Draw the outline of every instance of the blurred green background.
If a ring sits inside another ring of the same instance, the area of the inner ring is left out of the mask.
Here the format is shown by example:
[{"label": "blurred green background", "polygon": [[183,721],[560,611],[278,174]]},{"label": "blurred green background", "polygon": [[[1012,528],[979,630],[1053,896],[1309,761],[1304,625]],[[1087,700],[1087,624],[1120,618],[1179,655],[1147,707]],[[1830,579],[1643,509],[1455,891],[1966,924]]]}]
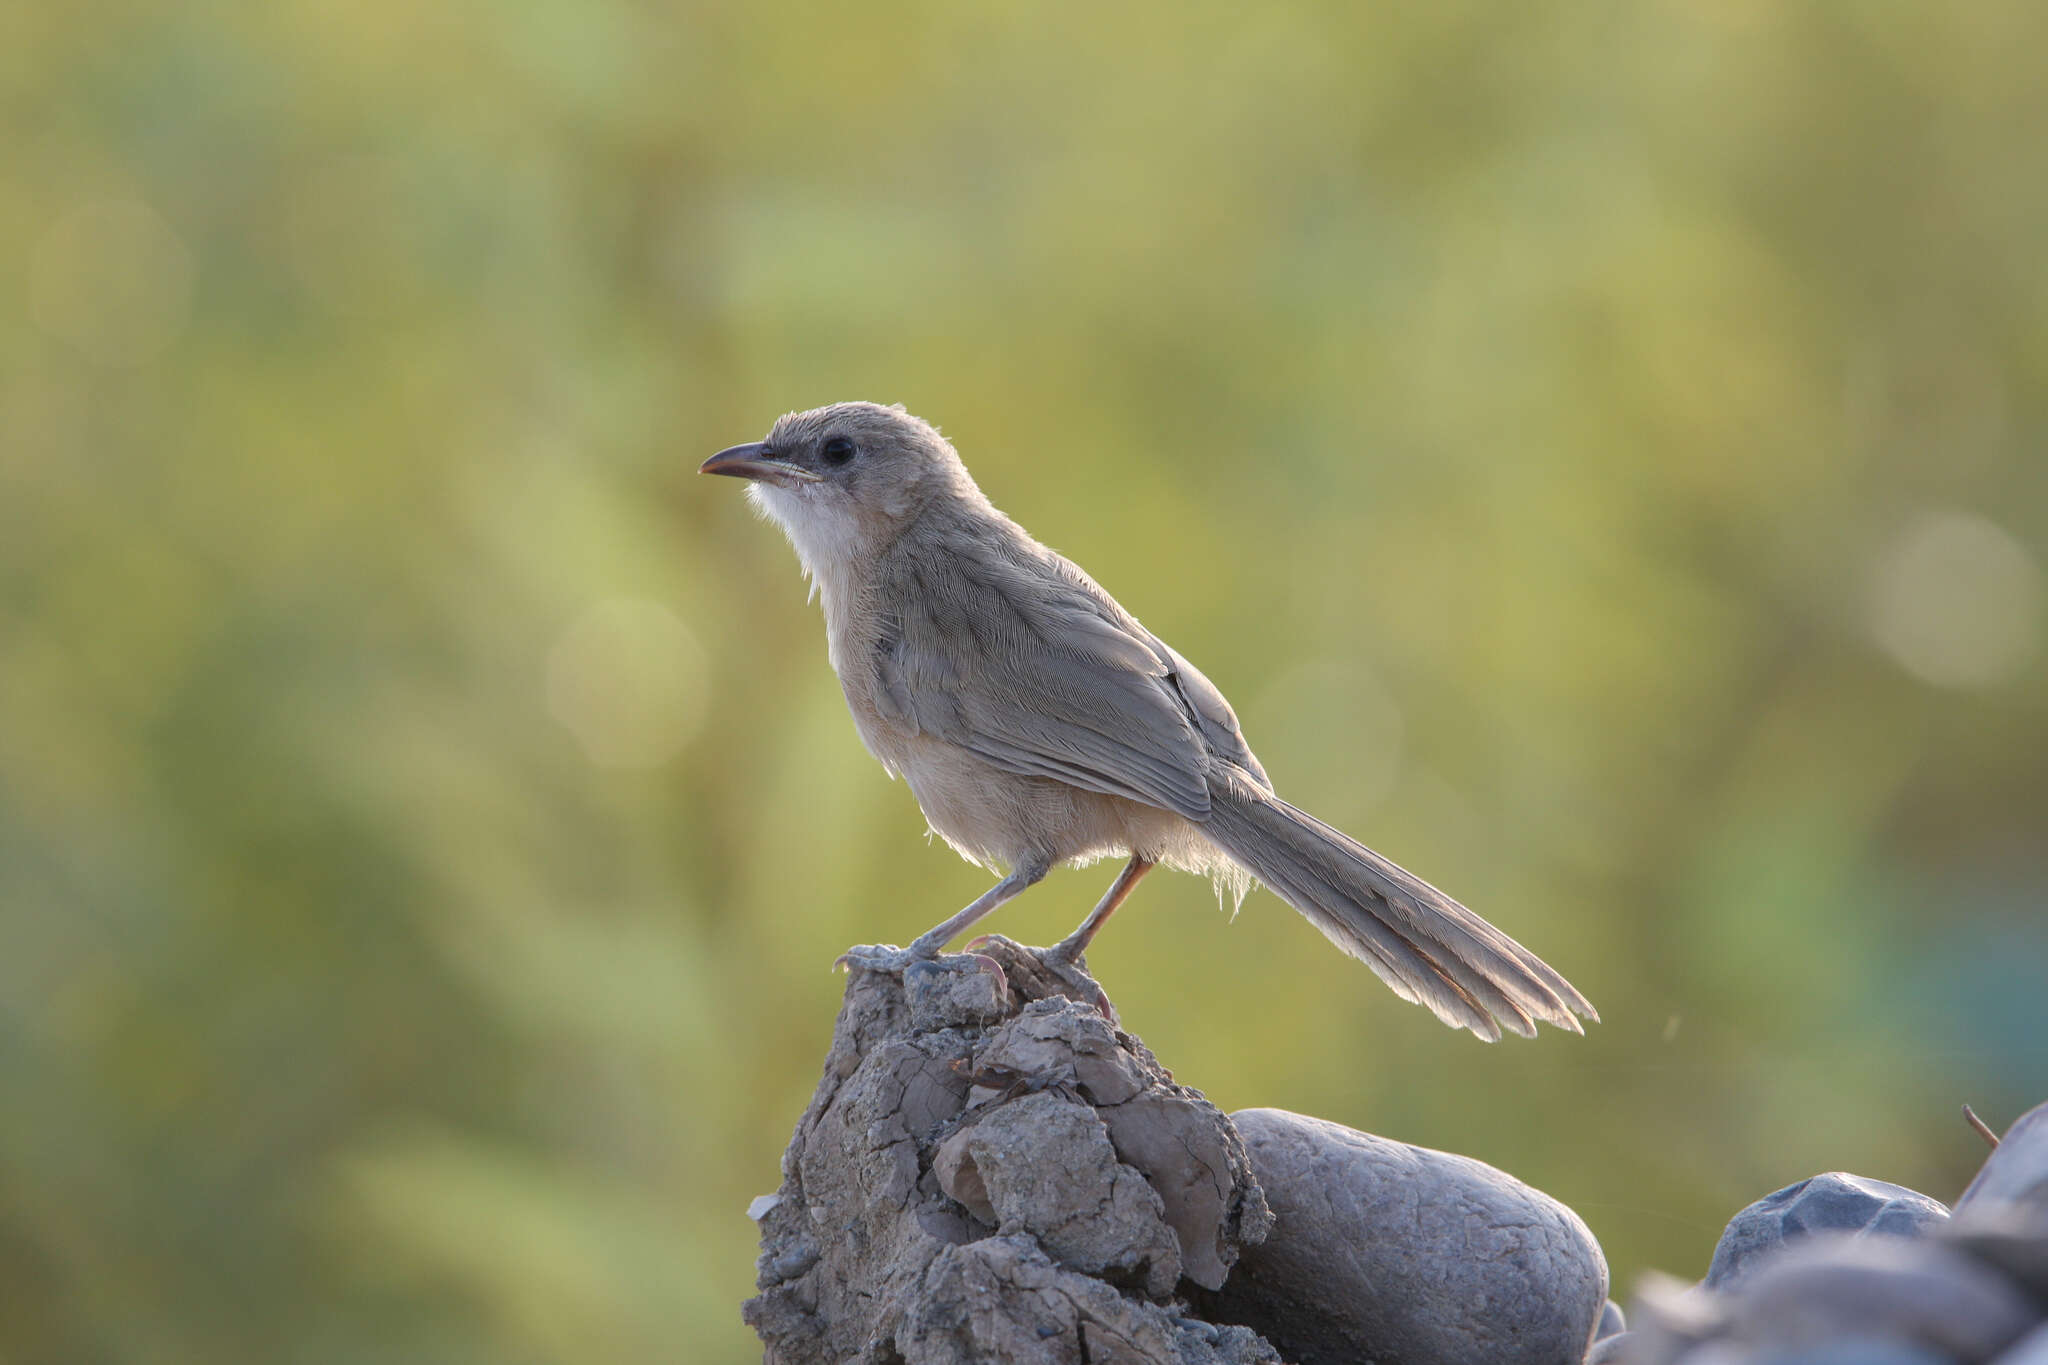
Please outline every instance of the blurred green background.
[{"label": "blurred green background", "polygon": [[[1953,1198],[1982,1154],[1958,1103],[2000,1125],[2048,1093],[2048,678],[2041,548],[2048,525],[2047,7],[1705,0],[1637,5],[701,6],[592,1],[88,4],[16,6],[0,66],[0,1357],[9,1362],[747,1360],[755,1196],[817,1078],[850,942],[907,939],[983,889],[856,743],[789,549],[695,463],[792,409],[850,397],[902,402],[945,427],[996,502],[1082,564],[1227,690],[1282,792],[1444,885],[1562,968],[1604,1011],[1591,1033],[1485,1047],[1403,1004],[1264,892],[1229,924],[1202,882],[1154,877],[1092,955],[1131,1027],[1223,1106],[1280,1105],[1495,1162],[1578,1208],[1626,1284],[1644,1267],[1698,1275],[1728,1214],[1787,1181],[1841,1167]],[[1063,934],[1108,881],[1108,867],[1057,874],[994,924],[1037,942]]]}]

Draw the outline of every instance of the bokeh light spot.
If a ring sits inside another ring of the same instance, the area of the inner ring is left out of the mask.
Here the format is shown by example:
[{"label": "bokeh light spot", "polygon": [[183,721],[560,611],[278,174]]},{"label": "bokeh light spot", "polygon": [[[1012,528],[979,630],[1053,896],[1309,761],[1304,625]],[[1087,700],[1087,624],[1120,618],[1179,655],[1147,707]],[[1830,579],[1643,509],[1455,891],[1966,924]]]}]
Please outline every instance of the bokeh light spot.
[{"label": "bokeh light spot", "polygon": [[643,599],[620,598],[597,602],[570,624],[551,649],[546,665],[546,693],[550,713],[569,730],[592,763],[608,768],[654,768],[672,759],[696,733],[702,721],[705,671],[702,650],[684,623],[665,606]]},{"label": "bokeh light spot", "polygon": [[85,201],[62,213],[43,235],[31,259],[29,286],[31,312],[41,328],[103,364],[126,366],[148,361],[178,337],[188,321],[192,283],[192,257],[174,229],[149,206],[133,198],[115,197]]},{"label": "bokeh light spot", "polygon": [[1887,546],[1874,567],[1869,604],[1869,627],[1878,645],[1906,671],[1931,685],[1950,688],[1986,688],[2010,680],[2026,666],[2038,650],[2043,602],[2042,574],[2030,552],[2006,530],[1979,516],[1951,509],[1924,515]]}]

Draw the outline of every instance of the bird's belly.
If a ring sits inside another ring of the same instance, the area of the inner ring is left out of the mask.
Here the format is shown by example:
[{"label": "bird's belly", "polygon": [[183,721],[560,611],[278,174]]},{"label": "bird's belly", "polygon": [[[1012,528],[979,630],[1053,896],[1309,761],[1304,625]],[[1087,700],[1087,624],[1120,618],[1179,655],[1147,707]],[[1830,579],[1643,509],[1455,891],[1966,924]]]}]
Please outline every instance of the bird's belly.
[{"label": "bird's belly", "polygon": [[1187,821],[1173,813],[1122,798],[1078,788],[1057,780],[1008,772],[957,746],[942,741],[920,740],[906,747],[894,762],[909,784],[931,828],[970,861],[1014,867],[1030,864],[1086,863],[1100,857],[1140,852],[1154,860],[1206,872],[1214,850]]}]

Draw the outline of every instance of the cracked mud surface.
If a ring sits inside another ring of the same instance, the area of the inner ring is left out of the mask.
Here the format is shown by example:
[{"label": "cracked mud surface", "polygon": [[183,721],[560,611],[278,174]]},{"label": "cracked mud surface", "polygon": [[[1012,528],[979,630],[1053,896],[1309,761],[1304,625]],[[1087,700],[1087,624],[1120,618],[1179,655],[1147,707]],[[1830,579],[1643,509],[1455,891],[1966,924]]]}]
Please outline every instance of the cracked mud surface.
[{"label": "cracked mud surface", "polygon": [[1019,946],[997,938],[980,951],[1003,970],[963,955],[913,967],[906,978],[854,972],[819,1086],[784,1155],[781,1189],[758,1203],[762,1233],[757,1296],[743,1307],[773,1362],[1109,1362],[1243,1365],[1280,1359],[1252,1330],[1198,1321],[1179,1295],[1220,1286],[1244,1246],[1260,1242],[1273,1222],[1236,1129],[1199,1092],[1177,1085],[1140,1041],[1118,1029],[1097,985],[1077,971],[1053,972]]}]

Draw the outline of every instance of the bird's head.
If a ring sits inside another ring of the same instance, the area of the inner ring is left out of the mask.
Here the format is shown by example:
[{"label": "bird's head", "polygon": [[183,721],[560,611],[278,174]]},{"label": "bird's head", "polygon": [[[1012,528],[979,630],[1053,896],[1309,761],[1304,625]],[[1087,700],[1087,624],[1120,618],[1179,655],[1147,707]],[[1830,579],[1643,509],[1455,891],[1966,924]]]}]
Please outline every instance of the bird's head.
[{"label": "bird's head", "polygon": [[705,461],[699,472],[734,476],[750,480],[749,495],[755,506],[784,529],[812,577],[829,580],[835,565],[886,545],[936,499],[981,497],[955,451],[935,427],[898,406],[845,402],[780,417],[763,441],[729,448]]}]

